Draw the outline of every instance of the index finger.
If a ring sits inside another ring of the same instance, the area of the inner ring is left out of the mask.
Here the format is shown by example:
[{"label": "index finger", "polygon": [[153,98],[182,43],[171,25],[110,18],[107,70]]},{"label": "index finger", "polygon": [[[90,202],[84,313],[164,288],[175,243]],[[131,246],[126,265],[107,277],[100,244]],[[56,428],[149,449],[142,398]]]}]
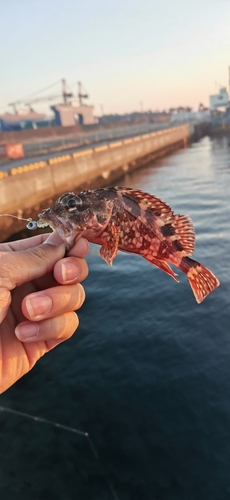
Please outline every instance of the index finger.
[{"label": "index finger", "polygon": [[45,233],[41,234],[28,238],[11,242],[5,243],[0,244],[0,251],[4,252],[9,251],[23,251],[37,246],[41,244],[46,240],[49,235],[49,234]]},{"label": "index finger", "polygon": [[38,235],[29,238],[23,239],[17,241],[6,243],[0,245],[0,251],[24,251],[30,249],[28,248],[33,248],[40,245],[45,242],[53,245],[56,246],[63,244],[64,240],[61,238],[57,231],[53,231],[53,232],[46,233],[42,233]]},{"label": "index finger", "polygon": [[[5,243],[0,244],[0,251],[4,252],[9,251],[24,251],[37,246],[45,242],[57,246],[63,243],[63,240],[55,230],[54,232],[41,234],[28,238],[11,242]],[[89,251],[89,245],[88,241],[84,238],[80,238],[74,245],[71,249],[67,254],[69,256],[75,256],[83,258]]]}]

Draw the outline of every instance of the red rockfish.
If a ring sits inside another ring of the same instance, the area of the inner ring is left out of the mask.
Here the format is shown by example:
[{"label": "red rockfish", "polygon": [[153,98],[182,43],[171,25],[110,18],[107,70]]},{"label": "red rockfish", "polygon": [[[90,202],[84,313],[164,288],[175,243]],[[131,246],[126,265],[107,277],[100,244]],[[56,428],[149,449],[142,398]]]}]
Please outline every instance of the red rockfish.
[{"label": "red rockfish", "polygon": [[170,207],[158,198],[143,191],[124,187],[109,187],[92,190],[83,191],[78,194],[72,193],[63,194],[52,206],[39,214],[38,227],[50,226],[53,230],[57,230],[69,249],[73,246],[75,240],[83,236],[90,242],[101,245],[100,255],[110,266],[119,250],[140,255],[178,281],[177,276],[170,267],[169,263],[181,269],[187,276],[197,302],[199,303],[219,285],[219,281],[211,271],[198,262],[187,256],[194,252],[195,238],[195,231],[191,219],[186,215],[175,215]]}]

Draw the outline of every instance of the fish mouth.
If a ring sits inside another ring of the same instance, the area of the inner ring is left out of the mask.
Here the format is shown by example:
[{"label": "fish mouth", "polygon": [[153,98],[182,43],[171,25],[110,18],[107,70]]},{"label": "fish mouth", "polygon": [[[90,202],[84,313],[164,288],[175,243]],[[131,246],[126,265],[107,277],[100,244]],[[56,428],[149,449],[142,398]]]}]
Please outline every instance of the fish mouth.
[{"label": "fish mouth", "polygon": [[81,235],[81,231],[76,230],[66,218],[55,214],[47,209],[48,210],[38,215],[39,219],[37,222],[37,227],[41,228],[49,226],[53,231],[57,231],[60,236],[63,240],[65,242],[67,251],[73,247],[74,243]]},{"label": "fish mouth", "polygon": [[72,227],[70,223],[68,221],[61,217],[52,213],[48,210],[43,212],[39,214],[38,215],[39,218],[37,222],[37,227],[41,228],[48,227],[48,226],[53,230],[61,230],[63,234],[63,235],[67,236],[72,231]]},{"label": "fish mouth", "polygon": [[54,229],[60,225],[60,222],[57,216],[55,216],[49,212],[49,209],[37,215],[39,218],[37,222],[37,226],[40,228],[46,227],[49,226],[53,229]]},{"label": "fish mouth", "polygon": [[[40,228],[48,227],[50,224],[48,223],[50,222],[45,220],[39,219],[37,222],[37,227]],[[39,214],[39,218],[40,216],[42,214]]]}]

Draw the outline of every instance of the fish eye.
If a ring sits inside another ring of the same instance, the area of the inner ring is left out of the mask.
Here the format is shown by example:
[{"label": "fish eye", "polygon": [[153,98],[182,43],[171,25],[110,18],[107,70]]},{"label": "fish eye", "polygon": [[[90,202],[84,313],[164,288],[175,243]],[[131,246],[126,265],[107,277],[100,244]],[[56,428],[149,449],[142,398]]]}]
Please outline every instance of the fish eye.
[{"label": "fish eye", "polygon": [[75,208],[77,205],[81,205],[82,203],[82,199],[74,193],[65,193],[59,198],[58,203],[61,203],[63,206],[71,208]]},{"label": "fish eye", "polygon": [[67,201],[67,205],[69,208],[73,208],[76,207],[77,203],[76,199],[72,198]]}]

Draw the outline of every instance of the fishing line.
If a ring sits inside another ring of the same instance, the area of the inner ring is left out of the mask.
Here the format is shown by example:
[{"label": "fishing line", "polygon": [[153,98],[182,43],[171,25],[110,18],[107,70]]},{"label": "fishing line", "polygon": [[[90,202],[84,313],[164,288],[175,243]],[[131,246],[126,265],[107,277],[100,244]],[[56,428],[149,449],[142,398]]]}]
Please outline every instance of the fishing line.
[{"label": "fishing line", "polygon": [[7,216],[15,218],[19,220],[23,220],[28,222],[27,226],[26,227],[31,230],[37,229],[37,222],[32,220],[32,218],[25,218],[18,216],[10,214],[0,214],[0,218],[1,217]]},{"label": "fishing line", "polygon": [[[48,424],[61,429],[65,431],[74,433],[86,438],[87,442],[95,459],[100,463],[101,467],[105,480],[114,500],[119,500],[119,499],[113,487],[108,478],[100,458],[98,453],[90,437],[88,432],[81,431],[75,428],[70,427],[47,419],[32,415],[22,412],[8,408],[0,406],[0,412],[6,412],[10,413],[32,420],[36,422]],[[24,219],[27,220],[29,219]]]},{"label": "fishing line", "polygon": [[15,218],[19,220],[25,220],[23,221],[31,222],[32,220],[32,218],[25,218],[18,216],[10,214],[0,214],[0,217],[5,216],[7,216]]}]

